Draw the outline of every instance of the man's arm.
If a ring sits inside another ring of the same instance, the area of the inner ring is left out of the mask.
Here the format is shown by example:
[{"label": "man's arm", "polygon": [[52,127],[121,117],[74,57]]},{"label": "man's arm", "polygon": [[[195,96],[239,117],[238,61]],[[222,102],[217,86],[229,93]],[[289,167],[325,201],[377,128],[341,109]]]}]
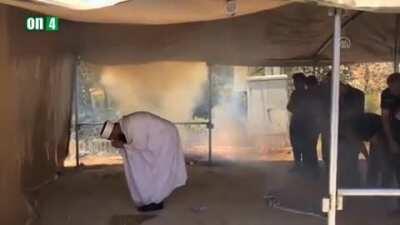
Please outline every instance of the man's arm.
[{"label": "man's arm", "polygon": [[385,136],[387,141],[389,145],[390,151],[393,153],[399,153],[399,146],[395,140],[394,140],[391,127],[390,111],[387,109],[382,109],[382,123]]}]

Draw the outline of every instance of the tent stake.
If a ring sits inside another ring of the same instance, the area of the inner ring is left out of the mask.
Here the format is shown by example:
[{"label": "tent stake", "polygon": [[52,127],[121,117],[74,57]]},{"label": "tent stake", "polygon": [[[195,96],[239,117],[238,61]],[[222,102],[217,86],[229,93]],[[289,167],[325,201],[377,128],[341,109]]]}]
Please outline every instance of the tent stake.
[{"label": "tent stake", "polygon": [[339,116],[339,99],[340,77],[340,57],[341,51],[340,47],[341,33],[341,17],[342,11],[339,9],[335,9],[334,18],[334,25],[333,66],[333,70],[331,82],[331,106],[330,129],[330,154],[329,177],[329,202],[328,221],[328,225],[336,225],[337,196],[337,171],[338,149],[338,138]]}]

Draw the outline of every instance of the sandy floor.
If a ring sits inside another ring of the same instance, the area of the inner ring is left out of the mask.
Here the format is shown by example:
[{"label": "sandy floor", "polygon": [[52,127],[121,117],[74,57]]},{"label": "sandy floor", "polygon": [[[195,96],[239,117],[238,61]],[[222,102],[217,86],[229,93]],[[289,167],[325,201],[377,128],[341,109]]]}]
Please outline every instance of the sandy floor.
[{"label": "sandy floor", "polygon": [[[319,213],[321,199],[326,189],[325,178],[315,181],[306,180],[302,177],[288,174],[287,170],[291,164],[287,162],[257,162],[259,163],[236,164],[232,163],[210,167],[195,165],[189,167],[190,178],[187,186],[176,191],[166,202],[166,209],[154,215],[138,214],[131,202],[121,166],[110,166],[94,167],[76,170],[71,168],[55,182],[43,188],[36,196],[39,200],[39,206],[40,218],[37,225],[172,225],[182,224],[187,225],[269,225],[302,225],[325,224],[322,219],[293,214],[270,208],[266,204],[264,197],[267,193],[273,194],[284,206]],[[345,211],[339,214],[339,224],[354,225],[389,225],[400,224],[400,217],[388,216],[388,210],[391,200],[373,199],[362,199],[345,201]]]}]

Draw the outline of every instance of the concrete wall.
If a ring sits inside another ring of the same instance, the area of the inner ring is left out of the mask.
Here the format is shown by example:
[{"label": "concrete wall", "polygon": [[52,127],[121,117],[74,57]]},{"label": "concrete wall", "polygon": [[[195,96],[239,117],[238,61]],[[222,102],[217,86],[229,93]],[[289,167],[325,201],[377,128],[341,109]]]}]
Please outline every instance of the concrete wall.
[{"label": "concrete wall", "polygon": [[67,154],[70,121],[73,72],[74,58],[71,49],[67,42],[70,32],[66,23],[62,31],[58,33],[26,32],[24,24],[27,13],[17,9],[0,5],[0,224],[15,225],[24,224],[29,215],[26,198],[30,194],[29,189],[38,185],[54,176],[55,172],[62,166],[61,162]]}]

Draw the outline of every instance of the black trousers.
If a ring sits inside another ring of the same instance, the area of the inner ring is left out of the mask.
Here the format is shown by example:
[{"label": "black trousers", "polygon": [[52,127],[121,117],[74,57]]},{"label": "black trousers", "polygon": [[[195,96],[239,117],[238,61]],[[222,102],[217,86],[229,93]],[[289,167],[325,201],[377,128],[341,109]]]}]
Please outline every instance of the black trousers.
[{"label": "black trousers", "polygon": [[[367,183],[370,188],[380,188],[378,187],[387,188],[392,188],[395,184],[399,189],[400,185],[400,154],[393,154],[388,151],[389,147],[387,143],[386,138],[382,130],[378,134],[373,137],[370,143],[370,155],[368,160]],[[397,198],[397,204],[400,209],[400,198]]]},{"label": "black trousers", "polygon": [[292,120],[290,124],[290,137],[294,159],[295,165],[302,165],[308,167],[313,168],[318,166],[317,145],[319,133],[318,128],[310,125],[310,121],[302,120]]},{"label": "black trousers", "polygon": [[393,186],[394,180],[396,180],[398,185],[400,185],[400,155],[391,154],[388,150],[389,147],[383,134],[381,134],[373,138],[370,144],[370,155],[368,161],[368,165],[367,180],[368,186],[373,187],[382,187],[389,188]]},{"label": "black trousers", "polygon": [[361,174],[359,168],[359,156],[360,152],[363,142],[357,138],[351,137],[339,137],[338,156],[338,183],[339,187],[349,188],[353,188],[360,187],[361,181]]}]

